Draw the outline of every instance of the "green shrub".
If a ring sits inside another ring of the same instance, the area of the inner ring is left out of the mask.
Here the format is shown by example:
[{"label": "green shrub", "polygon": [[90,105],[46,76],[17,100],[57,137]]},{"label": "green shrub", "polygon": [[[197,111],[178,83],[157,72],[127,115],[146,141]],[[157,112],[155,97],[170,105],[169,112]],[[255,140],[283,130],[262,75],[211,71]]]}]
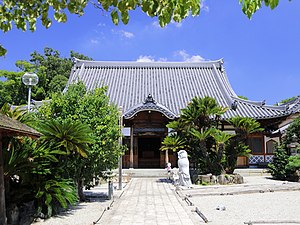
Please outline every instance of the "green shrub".
[{"label": "green shrub", "polygon": [[278,148],[276,152],[274,154],[273,162],[268,165],[270,171],[272,176],[276,179],[282,180],[287,178],[288,171],[287,170],[288,159],[289,157],[287,154],[286,150],[281,148]]},{"label": "green shrub", "polygon": [[78,200],[76,190],[74,183],[70,180],[59,178],[55,178],[55,181],[54,179],[41,182],[39,190],[35,197],[38,201],[38,212],[42,212],[43,213],[49,217],[57,213],[55,209],[57,209],[61,207],[65,209],[70,205],[75,205],[75,204]]},{"label": "green shrub", "polygon": [[295,171],[300,169],[300,155],[296,155],[298,156],[290,156],[288,160],[288,165],[287,163],[286,168],[290,173],[294,173]]}]

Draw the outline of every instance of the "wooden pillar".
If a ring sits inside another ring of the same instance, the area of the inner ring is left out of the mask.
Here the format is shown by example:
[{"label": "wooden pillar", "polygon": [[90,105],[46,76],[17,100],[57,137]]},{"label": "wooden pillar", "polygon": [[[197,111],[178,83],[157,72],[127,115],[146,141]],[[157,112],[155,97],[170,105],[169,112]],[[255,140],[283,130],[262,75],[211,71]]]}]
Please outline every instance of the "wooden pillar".
[{"label": "wooden pillar", "polygon": [[0,225],[6,225],[7,223],[6,213],[5,196],[5,192],[4,175],[4,168],[2,144],[2,134],[0,130]]},{"label": "wooden pillar", "polygon": [[132,124],[130,131],[130,168],[133,168],[133,157],[134,159],[133,154],[134,143],[133,130],[133,126]]}]

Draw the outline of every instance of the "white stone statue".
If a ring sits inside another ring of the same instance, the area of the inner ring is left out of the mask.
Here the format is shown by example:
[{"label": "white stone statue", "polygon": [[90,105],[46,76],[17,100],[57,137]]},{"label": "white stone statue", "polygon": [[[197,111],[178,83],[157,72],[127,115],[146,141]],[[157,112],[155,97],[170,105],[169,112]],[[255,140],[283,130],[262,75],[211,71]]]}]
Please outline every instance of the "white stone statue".
[{"label": "white stone statue", "polygon": [[181,186],[190,187],[191,185],[191,181],[189,171],[189,162],[187,154],[188,153],[184,150],[180,150],[178,153],[178,158],[179,176],[179,185]]}]

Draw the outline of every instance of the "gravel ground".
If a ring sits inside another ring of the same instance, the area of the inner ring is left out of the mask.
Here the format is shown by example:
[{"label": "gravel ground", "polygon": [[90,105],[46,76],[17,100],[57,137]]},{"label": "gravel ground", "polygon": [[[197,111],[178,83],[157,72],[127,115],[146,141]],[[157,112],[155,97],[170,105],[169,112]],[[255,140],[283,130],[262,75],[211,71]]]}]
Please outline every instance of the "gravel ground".
[{"label": "gravel ground", "polygon": [[[244,222],[255,221],[289,221],[296,220],[300,222],[300,191],[289,191],[287,192],[279,192],[257,193],[237,195],[217,196],[206,196],[192,197],[191,199],[193,202],[207,218],[210,225],[235,225],[244,224]],[[219,206],[227,208],[224,211],[215,209]],[[263,223],[254,223],[257,225]],[[288,223],[280,223],[284,225]]]},{"label": "gravel ground", "polygon": [[[88,199],[90,199],[90,202],[84,202],[77,205],[72,209],[58,215],[45,220],[38,219],[37,222],[32,223],[32,225],[90,225],[97,221],[99,218],[108,207],[110,207],[113,202],[112,200],[107,200],[107,184],[101,184],[103,185],[84,191],[84,192]],[[115,189],[114,192],[115,199],[121,195],[123,191]],[[127,186],[123,182],[123,187]],[[115,187],[116,189],[116,184]]]},{"label": "gravel ground", "polygon": [[[215,186],[195,186],[192,189],[182,190],[181,195],[191,194],[190,200],[194,203],[194,206],[190,206],[188,210],[193,210],[196,206],[207,217],[209,225],[240,225],[250,221],[273,221],[277,222],[286,221],[296,221],[299,223],[280,223],[282,225],[293,225],[300,224],[300,183],[293,183],[273,180],[263,176],[251,176],[245,177],[245,184],[239,185]],[[45,220],[33,223],[32,225],[90,225],[100,217],[103,211],[110,203],[110,201],[98,202],[81,203],[73,209],[62,215]],[[244,194],[233,194],[229,192],[231,188],[234,192],[244,190]],[[258,225],[269,224],[274,225],[279,223],[253,223],[253,225]],[[216,195],[216,192],[223,193],[229,193],[229,195]],[[218,206],[222,208],[224,206],[226,210],[216,210]],[[260,193],[260,188],[268,191]],[[200,216],[199,221],[204,224]],[[253,193],[246,194],[248,190]],[[99,189],[99,192],[104,191]]]},{"label": "gravel ground", "polygon": [[[300,183],[273,180],[268,176],[251,176],[247,177],[244,177],[246,183],[239,185],[228,185],[200,186],[196,186],[192,189],[184,190],[180,191],[182,195],[190,195],[190,199],[194,204],[205,216],[208,220],[210,225],[236,225],[243,224],[250,221],[255,222],[271,222],[269,223],[253,223],[253,225],[270,224],[272,225],[277,224],[290,224],[288,225],[300,224]],[[221,209],[225,207],[225,210],[217,210],[217,208]],[[288,222],[295,222],[293,223],[286,223]],[[199,217],[201,221],[203,220]]]},{"label": "gravel ground", "polygon": [[38,222],[32,223],[32,225],[90,225],[99,218],[105,208],[107,204],[106,202],[91,202],[87,203],[81,203],[78,205],[73,209],[69,211],[68,212],[58,216],[52,217],[44,221],[42,220]]}]

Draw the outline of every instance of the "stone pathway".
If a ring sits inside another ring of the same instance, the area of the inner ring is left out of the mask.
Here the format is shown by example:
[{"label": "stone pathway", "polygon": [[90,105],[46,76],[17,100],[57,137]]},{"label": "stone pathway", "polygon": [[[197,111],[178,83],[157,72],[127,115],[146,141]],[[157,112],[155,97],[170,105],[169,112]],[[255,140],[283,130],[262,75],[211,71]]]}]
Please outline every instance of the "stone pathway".
[{"label": "stone pathway", "polygon": [[190,208],[186,208],[183,201],[178,197],[174,191],[174,186],[164,179],[154,178],[133,178],[122,196],[114,202],[112,209],[106,212],[98,224],[113,225],[145,225],[149,224],[154,225],[191,225],[198,224],[197,215],[191,212]]}]

